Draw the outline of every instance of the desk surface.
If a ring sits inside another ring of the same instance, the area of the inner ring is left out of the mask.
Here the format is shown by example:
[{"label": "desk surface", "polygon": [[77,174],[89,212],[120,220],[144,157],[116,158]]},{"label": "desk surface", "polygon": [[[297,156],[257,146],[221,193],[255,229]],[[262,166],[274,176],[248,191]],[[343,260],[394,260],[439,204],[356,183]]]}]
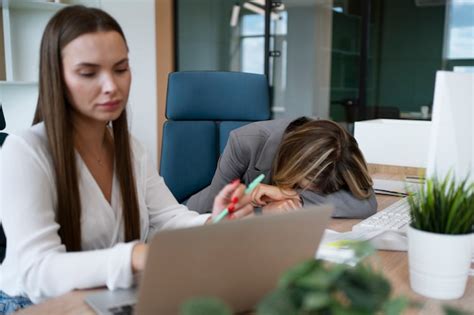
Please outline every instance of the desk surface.
[{"label": "desk surface", "polygon": [[[442,314],[441,305],[446,304],[460,308],[474,314],[474,279],[470,276],[464,296],[460,299],[452,301],[441,301],[422,297],[411,290],[409,282],[408,261],[406,252],[385,251],[378,251],[377,255],[372,258],[372,262],[375,268],[381,269],[386,277],[391,281],[394,293],[397,296],[402,295],[421,303],[422,307],[420,310],[412,310],[406,313],[413,314],[425,314],[427,315]],[[34,306],[25,309],[16,314],[22,315],[35,314],[84,314],[91,315],[95,314],[89,306],[84,301],[84,297],[92,292],[90,289],[86,291],[75,291]],[[355,223],[361,220],[339,219],[332,219],[328,227],[340,232],[349,231]],[[377,196],[379,210],[384,208],[398,200],[398,197],[384,196]],[[373,177],[380,178],[388,178],[384,175],[374,174]]]}]

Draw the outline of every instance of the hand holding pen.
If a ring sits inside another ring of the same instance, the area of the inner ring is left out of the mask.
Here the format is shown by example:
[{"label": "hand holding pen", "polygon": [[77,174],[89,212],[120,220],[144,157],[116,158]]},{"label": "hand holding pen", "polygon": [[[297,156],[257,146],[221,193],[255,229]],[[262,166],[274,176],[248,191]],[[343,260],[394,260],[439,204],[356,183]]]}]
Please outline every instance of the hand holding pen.
[{"label": "hand holding pen", "polygon": [[[240,218],[248,215],[253,214],[253,207],[251,204],[251,193],[256,186],[266,177],[261,173],[247,188],[237,180],[223,188],[216,198],[214,204],[214,208],[212,218],[213,223],[217,223],[229,214],[231,219],[236,218]],[[231,198],[222,198],[226,195]],[[218,202],[223,200],[225,202]]]}]

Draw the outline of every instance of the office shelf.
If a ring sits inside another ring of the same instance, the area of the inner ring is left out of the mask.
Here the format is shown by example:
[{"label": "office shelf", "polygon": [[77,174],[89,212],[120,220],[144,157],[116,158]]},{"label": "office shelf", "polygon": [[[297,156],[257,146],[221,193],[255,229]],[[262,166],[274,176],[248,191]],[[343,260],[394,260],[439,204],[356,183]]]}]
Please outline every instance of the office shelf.
[{"label": "office shelf", "polygon": [[3,105],[4,110],[11,115],[15,114],[15,119],[10,119],[10,124],[18,124],[18,129],[28,126],[31,122],[38,94],[39,60],[39,54],[41,38],[47,23],[56,12],[70,5],[77,4],[100,7],[100,0],[64,0],[57,2],[42,0],[0,0],[1,11],[0,18],[0,101]]},{"label": "office shelf", "polygon": [[[20,9],[39,10],[54,11],[54,12],[68,5],[68,4],[53,2],[48,1],[32,0],[12,0],[14,1],[9,0],[7,5],[9,9]],[[2,2],[2,7],[4,6]]]},{"label": "office shelf", "polygon": [[0,86],[34,86],[38,85],[38,82],[36,81],[0,81]]},{"label": "office shelf", "polygon": [[[7,81],[36,81],[38,77],[39,49],[43,31],[51,17],[59,10],[71,4],[81,4],[85,0],[70,0],[59,3],[42,0],[0,0],[2,5],[1,26],[0,38],[3,37],[2,44],[3,48],[0,53],[0,79]],[[90,5],[95,5],[99,4],[98,0],[90,1],[86,2]]]}]

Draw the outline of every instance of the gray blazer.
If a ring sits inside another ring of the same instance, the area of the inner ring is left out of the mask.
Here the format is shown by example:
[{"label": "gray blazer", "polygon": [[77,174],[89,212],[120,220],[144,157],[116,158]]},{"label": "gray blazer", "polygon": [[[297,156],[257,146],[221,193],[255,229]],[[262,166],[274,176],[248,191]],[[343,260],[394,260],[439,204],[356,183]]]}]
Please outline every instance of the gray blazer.
[{"label": "gray blazer", "polygon": [[[239,178],[247,185],[260,174],[266,174],[263,183],[269,184],[271,180],[271,166],[282,138],[285,129],[292,120],[285,119],[283,120],[271,120],[252,123],[232,131],[224,151],[219,160],[215,174],[210,185],[196,194],[190,197],[187,203],[188,208],[203,213],[212,209],[214,198],[222,188],[233,180]],[[332,217],[357,218],[364,218],[376,213],[377,204],[374,192],[368,199],[359,200],[346,190],[341,190],[328,195],[324,195],[309,191],[301,191],[301,196],[305,206],[312,204],[322,204],[331,203],[335,208]]]}]

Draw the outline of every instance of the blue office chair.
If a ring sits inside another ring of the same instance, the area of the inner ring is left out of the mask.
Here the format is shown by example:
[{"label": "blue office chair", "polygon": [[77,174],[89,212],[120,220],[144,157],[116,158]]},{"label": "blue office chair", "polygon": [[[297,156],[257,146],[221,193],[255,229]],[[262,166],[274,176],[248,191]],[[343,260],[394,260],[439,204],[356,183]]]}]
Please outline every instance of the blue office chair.
[{"label": "blue office chair", "polygon": [[265,75],[233,72],[206,72],[178,72],[169,74],[166,107],[166,116],[168,120],[164,125],[160,169],[160,173],[173,194],[180,203],[184,202],[191,196],[209,185],[215,172],[218,159],[226,144],[230,131],[254,121],[266,120],[270,118],[269,99],[269,90]]},{"label": "blue office chair", "polygon": [[[4,259],[6,250],[6,239],[2,225],[0,224],[0,263],[2,263]],[[0,103],[0,130],[4,130],[6,126],[6,124],[2,108],[2,106]],[[0,149],[3,144],[7,136],[7,134],[2,132],[0,132]]]}]

